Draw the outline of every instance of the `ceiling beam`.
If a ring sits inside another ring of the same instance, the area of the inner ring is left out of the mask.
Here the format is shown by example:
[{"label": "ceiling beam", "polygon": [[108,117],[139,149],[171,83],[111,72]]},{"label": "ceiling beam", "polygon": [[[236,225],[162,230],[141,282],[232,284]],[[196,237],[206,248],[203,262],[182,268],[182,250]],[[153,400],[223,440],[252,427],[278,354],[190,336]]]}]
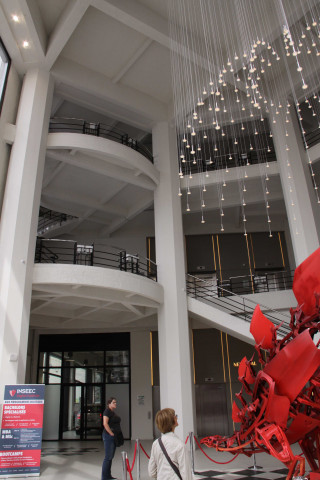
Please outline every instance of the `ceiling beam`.
[{"label": "ceiling beam", "polygon": [[130,59],[122,68],[112,79],[112,83],[118,83],[124,75],[128,72],[131,67],[143,54],[148,48],[151,45],[152,41],[151,39],[147,39],[135,53],[135,54],[130,57]]},{"label": "ceiling beam", "polygon": [[100,11],[142,34],[164,46],[170,49],[170,39],[168,33],[168,22],[139,2],[130,0],[91,0],[91,4]]},{"label": "ceiling beam", "polygon": [[[29,33],[32,46],[32,50],[36,53],[37,63],[42,63],[44,59],[47,41],[47,37],[45,29],[37,2],[34,0],[18,0],[19,5],[24,17],[25,22]],[[12,0],[10,0],[11,4]]]},{"label": "ceiling beam", "polygon": [[69,192],[64,192],[60,190],[46,188],[42,192],[43,196],[57,199],[61,201],[69,202],[88,207],[90,207],[96,210],[127,218],[127,209],[114,205],[104,205],[99,202],[93,200],[92,197],[86,197],[82,195],[72,194]]},{"label": "ceiling beam", "polygon": [[[127,183],[149,190],[154,190],[156,186],[155,182],[145,175],[143,171],[133,167],[132,169],[122,166],[114,165],[114,159],[110,158],[109,159],[107,153],[103,159],[95,157],[91,154],[90,156],[78,151],[72,155],[63,151],[48,149],[46,155],[49,158],[86,170],[118,180],[123,183]],[[137,177],[136,173],[141,174]]]},{"label": "ceiling beam", "polygon": [[[69,233],[75,229],[86,220],[91,220],[92,215],[96,212],[96,209],[92,208],[92,209],[87,210],[87,212],[79,218],[79,221],[75,224],[71,225],[71,229],[68,229],[68,233]],[[123,187],[118,190],[115,194],[109,194],[104,197],[101,201],[102,204],[105,204],[121,192],[126,186],[125,184]],[[93,219],[92,219],[93,222],[95,220]]]},{"label": "ceiling beam", "polygon": [[45,64],[49,70],[50,70],[73,33],[87,10],[90,4],[89,0],[70,0],[60,17],[56,26],[50,37],[45,59]]},{"label": "ceiling beam", "polygon": [[60,162],[50,173],[50,174],[45,177],[43,181],[42,188],[43,189],[45,189],[52,181],[63,169],[65,166],[66,165],[62,162]]},{"label": "ceiling beam", "polygon": [[120,228],[126,223],[148,208],[153,205],[154,197],[152,193],[148,193],[140,202],[134,202],[134,203],[130,210],[127,214],[126,219],[116,219],[108,226],[102,229],[100,234],[103,236],[105,235],[109,236],[110,235]]},{"label": "ceiling beam", "polygon": [[167,119],[167,108],[166,104],[133,88],[123,85],[112,83],[112,80],[102,74],[89,69],[87,67],[60,56],[57,60],[53,67],[52,72],[57,81],[61,82],[57,91],[60,96],[71,101],[82,102],[82,105],[89,109],[99,111],[104,114],[107,111],[112,111],[112,107],[123,108],[122,113],[118,111],[117,119],[132,124],[140,125],[140,128],[150,128],[156,122]]}]

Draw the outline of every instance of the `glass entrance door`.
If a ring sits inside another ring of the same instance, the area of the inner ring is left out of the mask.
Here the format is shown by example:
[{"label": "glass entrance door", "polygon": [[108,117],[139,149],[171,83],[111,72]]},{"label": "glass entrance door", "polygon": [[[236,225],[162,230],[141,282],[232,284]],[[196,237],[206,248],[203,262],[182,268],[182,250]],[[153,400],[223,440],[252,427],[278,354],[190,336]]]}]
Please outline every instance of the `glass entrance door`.
[{"label": "glass entrance door", "polygon": [[62,435],[62,439],[77,439],[81,440],[96,439],[100,439],[102,430],[103,400],[104,391],[101,384],[99,385],[67,385],[63,386],[61,418]]}]

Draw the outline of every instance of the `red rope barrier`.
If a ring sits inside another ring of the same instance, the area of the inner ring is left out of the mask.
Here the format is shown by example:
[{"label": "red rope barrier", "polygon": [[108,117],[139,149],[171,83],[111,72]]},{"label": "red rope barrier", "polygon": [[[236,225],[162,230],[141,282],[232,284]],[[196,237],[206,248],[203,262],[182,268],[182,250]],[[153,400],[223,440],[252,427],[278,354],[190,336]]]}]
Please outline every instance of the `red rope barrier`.
[{"label": "red rope barrier", "polygon": [[135,444],[134,456],[131,468],[128,460],[128,462],[129,468],[131,473],[134,467],[136,457],[137,447],[137,441]]},{"label": "red rope barrier", "polygon": [[146,452],[141,443],[140,442],[140,447],[144,453],[146,455],[149,460],[150,458],[150,457]]},{"label": "red rope barrier", "polygon": [[129,461],[127,457],[126,462],[127,471],[129,472],[130,479],[133,480],[132,474],[131,471]]},{"label": "red rope barrier", "polygon": [[214,460],[205,453],[198,441],[196,437],[194,437],[195,441],[199,448],[206,457],[213,462],[217,464],[226,464],[230,463],[236,459],[239,454],[239,453],[236,455],[230,460],[226,462],[219,462]]},{"label": "red rope barrier", "polygon": [[185,441],[185,444],[187,444],[189,437],[189,435],[188,435]]}]

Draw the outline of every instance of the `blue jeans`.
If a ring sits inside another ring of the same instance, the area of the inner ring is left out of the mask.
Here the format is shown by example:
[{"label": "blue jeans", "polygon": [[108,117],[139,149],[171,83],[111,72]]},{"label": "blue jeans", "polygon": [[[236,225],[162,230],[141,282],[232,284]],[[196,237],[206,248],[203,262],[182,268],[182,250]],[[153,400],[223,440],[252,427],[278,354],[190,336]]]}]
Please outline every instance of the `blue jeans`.
[{"label": "blue jeans", "polygon": [[107,480],[112,478],[111,472],[111,468],[112,460],[114,456],[115,452],[115,443],[114,436],[109,435],[104,429],[102,436],[104,444],[105,452],[105,456],[102,467],[102,473],[101,480]]}]

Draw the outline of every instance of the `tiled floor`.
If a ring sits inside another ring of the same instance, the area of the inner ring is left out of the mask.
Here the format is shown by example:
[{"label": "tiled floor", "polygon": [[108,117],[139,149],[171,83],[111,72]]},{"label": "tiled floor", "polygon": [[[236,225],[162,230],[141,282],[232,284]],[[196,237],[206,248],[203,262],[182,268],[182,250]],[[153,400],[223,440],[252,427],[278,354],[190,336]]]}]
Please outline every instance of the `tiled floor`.
[{"label": "tiled floor", "polygon": [[[67,441],[63,442],[43,442],[41,466],[41,480],[100,480],[101,474],[101,467],[104,455],[102,441],[89,441],[85,442],[75,441]],[[257,454],[256,459],[256,467],[261,467],[253,470],[253,459],[240,455],[230,463],[219,465],[208,460],[199,449],[195,451],[195,480],[221,479],[226,480],[284,480],[288,471],[280,462],[265,454]],[[135,442],[126,441],[123,447],[117,449],[113,463],[112,474],[120,480],[122,479],[121,451],[126,451],[131,465],[133,458]],[[233,457],[229,454],[217,452],[213,449],[205,448],[206,453],[213,459],[219,462],[227,462]],[[148,480],[147,465],[148,459],[141,450],[140,457],[140,480]],[[150,453],[152,441],[141,441],[142,445],[148,454]],[[136,464],[133,470],[133,479],[137,479]]]},{"label": "tiled floor", "polygon": [[217,470],[211,470],[199,472],[199,475],[196,475],[197,480],[219,479],[228,480],[243,480],[247,479],[252,480],[276,480],[285,479],[287,474],[287,469],[278,469],[272,470],[267,469],[255,470],[251,470],[245,469],[225,471]]}]

